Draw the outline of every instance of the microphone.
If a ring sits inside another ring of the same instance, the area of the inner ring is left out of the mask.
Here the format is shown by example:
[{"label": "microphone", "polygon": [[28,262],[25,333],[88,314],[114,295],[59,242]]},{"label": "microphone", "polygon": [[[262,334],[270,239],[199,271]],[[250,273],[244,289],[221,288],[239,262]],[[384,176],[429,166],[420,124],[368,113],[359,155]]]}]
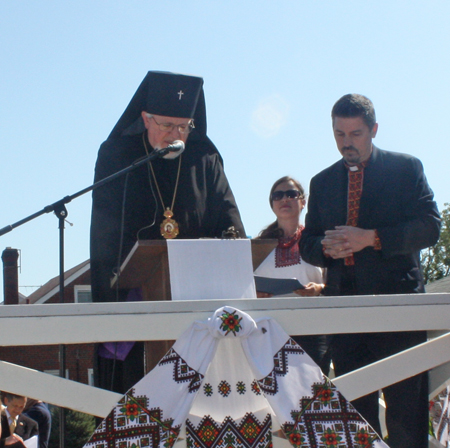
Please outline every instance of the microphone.
[{"label": "microphone", "polygon": [[167,150],[169,152],[173,152],[184,151],[185,147],[185,145],[183,141],[179,140],[175,140],[172,144],[169,145],[163,150]]},{"label": "microphone", "polygon": [[161,149],[156,150],[158,151],[159,156],[168,159],[172,159],[177,157],[184,151],[185,147],[185,145],[183,141],[179,140],[175,140],[175,141],[166,147]]},{"label": "microphone", "polygon": [[[152,160],[157,157],[161,157],[167,159],[174,159],[180,155],[185,149],[185,145],[183,141],[179,140],[175,140],[175,141],[166,147],[161,149],[156,149],[149,155],[144,156],[134,161],[131,165],[138,165],[142,163],[146,160]],[[4,229],[0,229],[0,231]]]}]

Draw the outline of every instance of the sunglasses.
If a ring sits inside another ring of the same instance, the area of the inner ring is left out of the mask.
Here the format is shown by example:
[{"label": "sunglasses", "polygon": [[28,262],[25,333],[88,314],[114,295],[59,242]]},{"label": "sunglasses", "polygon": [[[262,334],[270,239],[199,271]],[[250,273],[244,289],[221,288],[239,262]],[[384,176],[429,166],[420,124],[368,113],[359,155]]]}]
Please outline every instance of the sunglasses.
[{"label": "sunglasses", "polygon": [[301,195],[300,191],[294,189],[290,189],[290,190],[285,191],[277,190],[279,191],[274,191],[271,196],[272,201],[278,201],[282,200],[285,196],[289,199],[298,199]]}]

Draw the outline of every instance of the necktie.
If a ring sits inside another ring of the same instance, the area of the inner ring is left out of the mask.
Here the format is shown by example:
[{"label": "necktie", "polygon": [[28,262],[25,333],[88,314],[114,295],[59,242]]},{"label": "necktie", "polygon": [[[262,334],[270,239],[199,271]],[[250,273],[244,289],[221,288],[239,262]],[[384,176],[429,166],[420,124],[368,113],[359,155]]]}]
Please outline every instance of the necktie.
[{"label": "necktie", "polygon": [[11,424],[9,426],[10,431],[10,435],[12,435],[14,432],[16,428],[16,421],[17,420],[13,419]]},{"label": "necktie", "polygon": [[[356,166],[346,166],[348,170],[348,190],[347,221],[346,225],[356,227],[358,223],[359,209],[363,186],[364,170],[368,162],[364,162]],[[350,266],[354,265],[354,258],[353,255],[345,258],[344,262],[346,266]]]}]

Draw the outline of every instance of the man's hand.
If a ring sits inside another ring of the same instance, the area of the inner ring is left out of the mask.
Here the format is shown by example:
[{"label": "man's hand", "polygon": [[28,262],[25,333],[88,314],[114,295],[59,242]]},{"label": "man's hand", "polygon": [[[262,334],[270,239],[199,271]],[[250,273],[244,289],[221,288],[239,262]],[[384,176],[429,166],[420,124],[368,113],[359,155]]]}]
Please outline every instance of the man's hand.
[{"label": "man's hand", "polygon": [[357,227],[347,226],[336,226],[334,230],[325,231],[325,236],[322,241],[322,244],[324,248],[324,253],[328,255],[334,259],[345,258],[369,246],[374,246],[375,242],[375,230],[369,229],[362,229]]},{"label": "man's hand", "polygon": [[305,297],[319,296],[321,293],[325,285],[311,282],[307,284],[306,284],[304,288],[300,289],[294,291],[295,294]]},{"label": "man's hand", "polygon": [[273,297],[273,294],[268,293],[259,291],[257,291],[257,298],[269,298]]},{"label": "man's hand", "polygon": [[16,444],[18,442],[22,442],[20,443],[24,446],[22,437],[16,434],[13,434],[5,439],[5,446]]}]

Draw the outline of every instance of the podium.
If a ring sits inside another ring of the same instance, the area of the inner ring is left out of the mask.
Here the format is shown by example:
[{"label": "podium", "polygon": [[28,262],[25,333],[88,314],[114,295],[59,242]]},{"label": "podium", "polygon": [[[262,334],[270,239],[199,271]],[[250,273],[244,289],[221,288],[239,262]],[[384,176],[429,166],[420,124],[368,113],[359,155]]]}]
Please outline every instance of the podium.
[{"label": "podium", "polygon": [[[120,289],[129,289],[138,288],[142,290],[143,299],[147,301],[153,301],[172,300],[168,250],[166,240],[143,240],[137,241],[121,266],[119,275],[114,277],[111,282],[111,287],[115,287],[118,281]],[[146,371],[150,371],[169,350],[175,341],[151,341],[145,343]],[[254,271],[277,245],[278,241],[270,239],[256,239],[251,241],[251,257]]]}]

